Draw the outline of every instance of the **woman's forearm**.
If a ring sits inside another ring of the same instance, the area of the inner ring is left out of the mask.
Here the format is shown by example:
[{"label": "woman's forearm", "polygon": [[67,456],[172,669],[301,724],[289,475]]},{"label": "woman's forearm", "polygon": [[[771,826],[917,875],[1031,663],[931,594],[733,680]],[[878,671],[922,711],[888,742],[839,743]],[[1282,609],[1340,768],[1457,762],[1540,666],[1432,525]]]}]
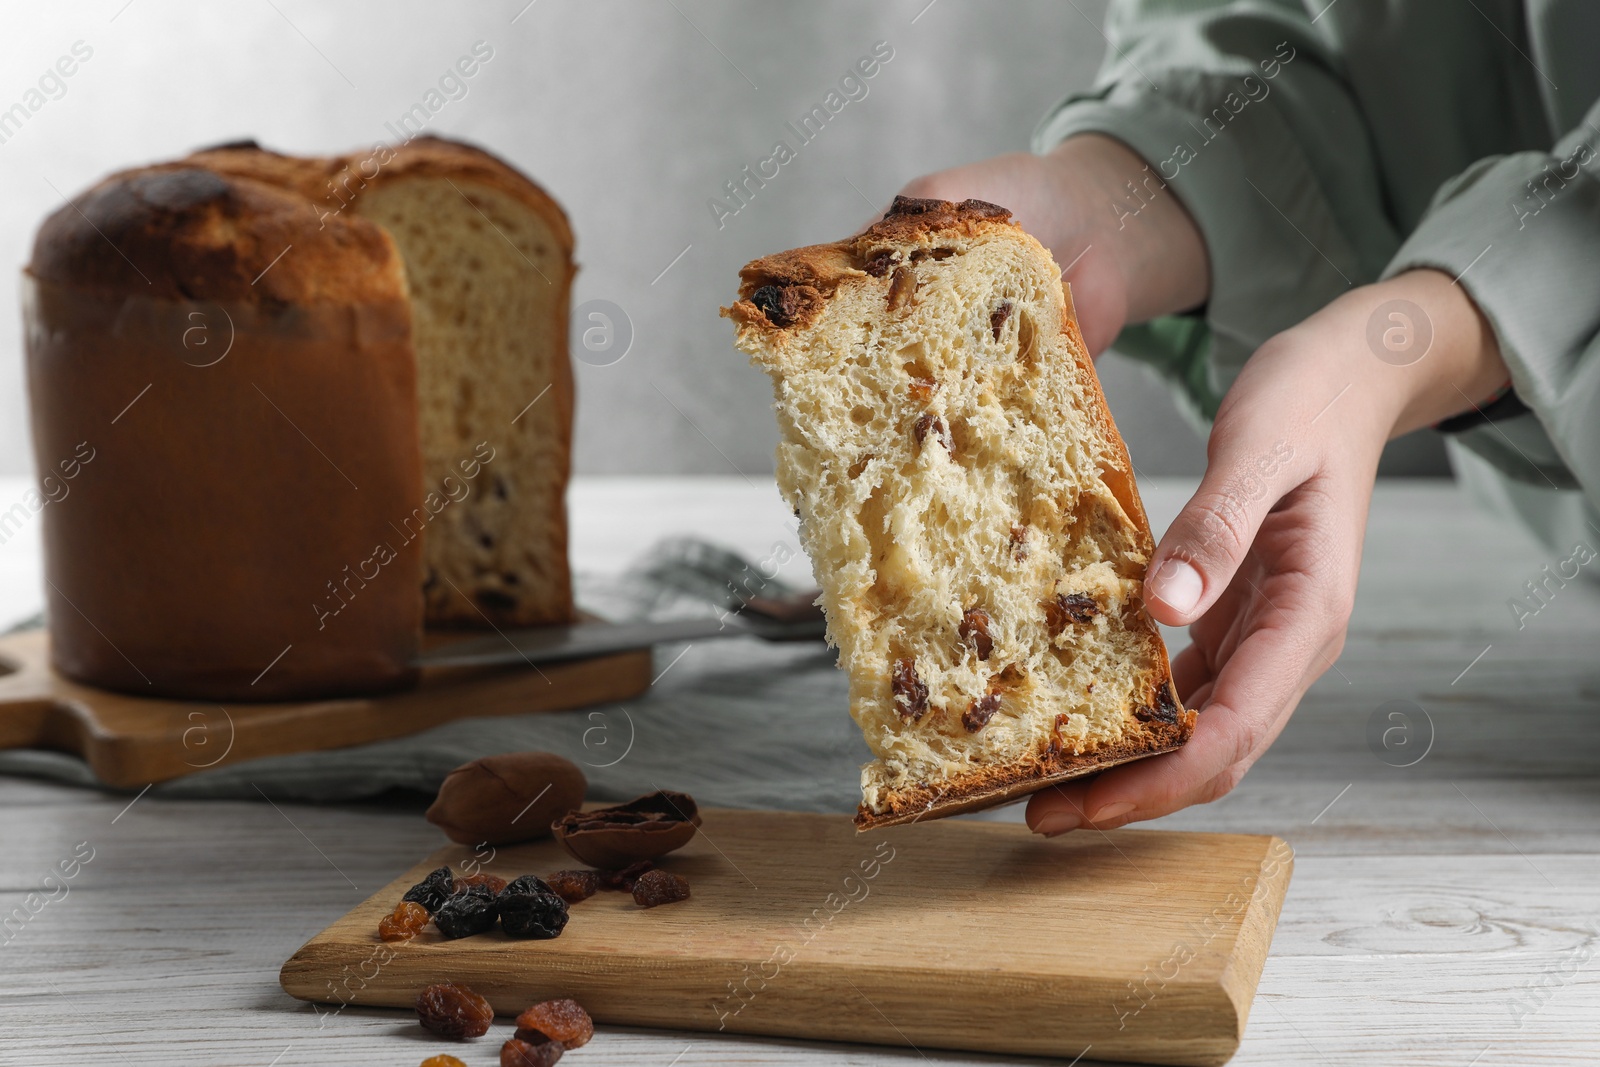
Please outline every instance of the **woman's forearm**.
[{"label": "woman's forearm", "polygon": [[1045,157],[1063,191],[1063,199],[1070,197],[1084,214],[1090,244],[1102,246],[1107,256],[1099,266],[1117,271],[1124,295],[1124,324],[1143,322],[1159,316],[1190,310],[1206,302],[1211,275],[1204,240],[1192,217],[1151,167],[1122,142],[1095,133],[1068,138]]}]

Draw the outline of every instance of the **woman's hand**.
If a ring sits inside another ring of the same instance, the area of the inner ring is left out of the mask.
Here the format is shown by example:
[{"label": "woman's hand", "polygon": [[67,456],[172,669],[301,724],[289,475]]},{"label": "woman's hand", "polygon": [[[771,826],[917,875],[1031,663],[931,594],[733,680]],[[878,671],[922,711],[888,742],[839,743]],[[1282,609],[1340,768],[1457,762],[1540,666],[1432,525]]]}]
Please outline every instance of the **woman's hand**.
[{"label": "woman's hand", "polygon": [[1210,283],[1204,243],[1190,216],[1137,155],[1117,140],[1095,134],[1071,137],[1045,156],[1015,153],[917,178],[902,190],[903,195],[960,201],[972,197],[1008,208],[1016,221],[1051,251],[1072,290],[1082,332],[1092,355],[1099,356],[1126,324],[1193,308],[1204,302]]},{"label": "woman's hand", "polygon": [[1173,660],[1173,675],[1181,700],[1201,712],[1192,739],[1181,749],[1034,794],[1027,807],[1027,823],[1037,832],[1052,834],[1088,825],[1105,830],[1217,799],[1230,791],[1278,735],[1304,692],[1339,656],[1354,600],[1366,517],[1381,450],[1388,439],[1472,407],[1489,397],[1508,377],[1492,332],[1464,291],[1445,274],[1421,269],[1351,291],[1293,329],[1273,338],[1252,356],[1224,398],[1208,443],[1208,468],[1199,488],[1165,534],[1150,564],[1144,593],[1150,615],[1169,625],[1191,624],[1192,643]]}]

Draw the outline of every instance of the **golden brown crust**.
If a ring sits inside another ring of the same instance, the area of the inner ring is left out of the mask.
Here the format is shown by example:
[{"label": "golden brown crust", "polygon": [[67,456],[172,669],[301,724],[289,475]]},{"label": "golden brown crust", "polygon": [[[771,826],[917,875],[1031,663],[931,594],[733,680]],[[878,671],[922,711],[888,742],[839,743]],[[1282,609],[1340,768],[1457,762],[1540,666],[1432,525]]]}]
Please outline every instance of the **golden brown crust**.
[{"label": "golden brown crust", "polygon": [[[409,175],[442,177],[454,180],[466,179],[494,187],[518,199],[539,214],[555,235],[569,261],[575,247],[574,236],[565,212],[545,190],[517,169],[486,150],[464,142],[430,136],[418,137],[396,149],[394,160],[380,169],[376,180],[380,181],[387,176],[398,177]],[[356,163],[359,155],[346,156],[346,163]]]},{"label": "golden brown crust", "polygon": [[286,155],[245,140],[195,151],[185,162],[223,173],[254,179],[291,190],[310,201],[319,219],[338,215],[347,203],[359,210],[359,195],[369,185],[404,176],[423,176],[487,184],[519,200],[538,213],[555,235],[569,259],[574,250],[574,236],[564,211],[540,186],[514,167],[478,146],[428,135],[418,137],[395,148],[380,146],[370,151],[327,157],[299,157]]},{"label": "golden brown crust", "polygon": [[[949,201],[898,197],[883,218],[862,232],[846,240],[794,249],[754,260],[740,270],[740,299],[720,313],[739,325],[776,332],[811,324],[843,279],[881,272],[874,257],[887,250],[916,246],[911,256],[924,249],[932,251],[941,236],[974,236],[987,227],[1017,227],[1006,208],[972,199],[957,204]],[[769,310],[793,288],[802,292],[794,312],[773,313]],[[769,287],[777,291],[770,302],[756,299],[758,292]]]},{"label": "golden brown crust", "polygon": [[1174,722],[1153,719],[1129,729],[1116,743],[1078,754],[1049,750],[1006,764],[993,765],[938,784],[929,784],[889,792],[884,812],[873,812],[861,805],[854,820],[859,831],[982,810],[1020,798],[1061,782],[1091,774],[1113,766],[1177,749],[1191,737],[1198,713],[1182,707],[1169,676],[1162,684],[1172,702]]},{"label": "golden brown crust", "polygon": [[181,164],[163,164],[115,173],[56,211],[42,224],[35,241],[30,271],[41,280],[100,291],[135,293],[163,299],[238,300],[263,304],[391,302],[404,299],[403,269],[392,241],[380,227],[358,218],[336,218],[322,226],[302,198],[266,183]]}]

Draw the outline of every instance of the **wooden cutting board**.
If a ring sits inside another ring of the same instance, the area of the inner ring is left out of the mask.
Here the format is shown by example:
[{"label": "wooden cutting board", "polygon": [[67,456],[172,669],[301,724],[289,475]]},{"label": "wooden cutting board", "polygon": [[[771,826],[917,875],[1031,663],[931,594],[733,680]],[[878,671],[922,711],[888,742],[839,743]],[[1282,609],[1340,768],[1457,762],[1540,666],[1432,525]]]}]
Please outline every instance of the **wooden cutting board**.
[{"label": "wooden cutting board", "polygon": [[[1222,1064],[1237,1050],[1291,873],[1292,850],[1275,837],[1147,831],[1080,832],[1046,841],[1013,824],[952,820],[857,834],[848,816],[716,810],[705,813],[702,833],[662,865],[689,878],[691,900],[646,910],[624,893],[604,892],[574,906],[563,936],[549,941],[512,941],[499,932],[445,942],[431,926],[409,943],[384,943],[375,936],[378,920],[427,872],[449,863],[461,874],[474,852],[458,845],[440,850],[308,942],[281,969],[282,987],[301,1000],[410,1008],[419,989],[444,979],[466,982],[506,1016],[551,996],[574,996],[601,1023],[1025,1054],[1175,1064]],[[508,878],[578,866],[552,841],[500,849],[477,868]],[[491,1031],[495,1051],[510,1029]]]},{"label": "wooden cutting board", "polygon": [[55,749],[80,755],[105,784],[133,789],[214,767],[262,757],[348,746],[415,733],[454,719],[556,710],[630,698],[650,686],[652,657],[648,649],[540,667],[425,670],[418,688],[366,698],[341,698],[315,702],[233,705],[135,697],[76,684],[50,669],[47,632],[35,630],[0,637],[0,749],[26,747]]}]

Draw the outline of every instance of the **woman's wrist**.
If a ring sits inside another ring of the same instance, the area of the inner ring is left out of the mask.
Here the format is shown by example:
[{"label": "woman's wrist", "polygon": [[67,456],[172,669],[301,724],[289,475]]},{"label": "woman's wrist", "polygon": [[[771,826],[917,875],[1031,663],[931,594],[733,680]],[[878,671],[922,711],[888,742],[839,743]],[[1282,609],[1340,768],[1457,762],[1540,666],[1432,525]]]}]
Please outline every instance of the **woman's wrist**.
[{"label": "woman's wrist", "polygon": [[1510,375],[1493,328],[1463,287],[1447,274],[1429,269],[1407,271],[1379,285],[1384,290],[1379,315],[1392,315],[1398,302],[1407,302],[1420,310],[1425,318],[1418,326],[1431,331],[1431,345],[1426,353],[1407,353],[1407,357],[1416,356],[1416,362],[1402,365],[1396,369],[1415,372],[1405,395],[1408,401],[1397,413],[1391,436],[1397,436],[1478,407],[1489,401],[1509,382]]},{"label": "woman's wrist", "polygon": [[1345,378],[1359,402],[1376,421],[1375,430],[1388,439],[1425,427],[1488,402],[1510,377],[1492,328],[1462,287],[1444,272],[1419,268],[1349,292],[1288,333],[1313,337],[1315,346],[1327,349],[1333,379]]}]

